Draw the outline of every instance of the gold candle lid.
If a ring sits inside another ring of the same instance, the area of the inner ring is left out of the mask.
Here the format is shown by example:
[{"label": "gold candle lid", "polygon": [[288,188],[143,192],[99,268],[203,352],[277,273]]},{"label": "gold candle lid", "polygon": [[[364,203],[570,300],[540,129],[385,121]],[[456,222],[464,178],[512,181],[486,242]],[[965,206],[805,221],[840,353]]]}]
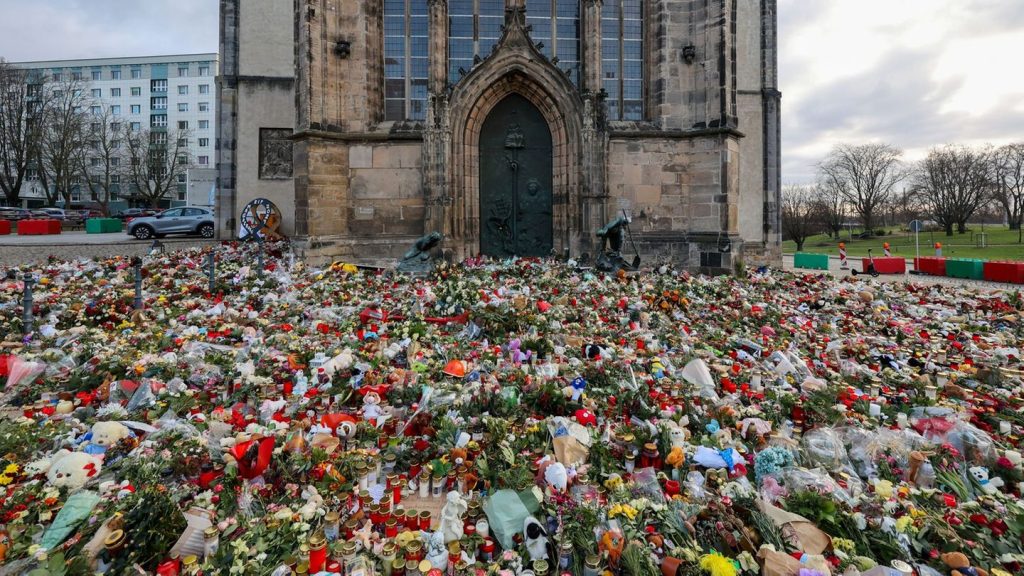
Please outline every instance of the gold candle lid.
[{"label": "gold candle lid", "polygon": [[309,541],[309,545],[310,549],[315,550],[323,549],[326,545],[327,542],[324,533],[318,532],[310,536]]},{"label": "gold candle lid", "polygon": [[401,558],[397,558],[392,561],[392,571],[399,570],[403,570],[406,566],[406,561]]},{"label": "gold candle lid", "polygon": [[104,543],[105,548],[115,548],[123,544],[126,538],[123,530],[118,529],[113,531],[105,538]]},{"label": "gold candle lid", "polygon": [[426,575],[433,568],[432,564],[429,560],[423,559],[425,560],[420,561],[418,565],[418,569],[421,575]]},{"label": "gold candle lid", "polygon": [[339,521],[340,517],[339,513],[335,511],[330,511],[326,513],[324,518],[325,522],[331,523],[335,523]]},{"label": "gold candle lid", "polygon": [[183,566],[189,567],[194,566],[198,564],[198,557],[195,555],[187,555],[182,560]]}]

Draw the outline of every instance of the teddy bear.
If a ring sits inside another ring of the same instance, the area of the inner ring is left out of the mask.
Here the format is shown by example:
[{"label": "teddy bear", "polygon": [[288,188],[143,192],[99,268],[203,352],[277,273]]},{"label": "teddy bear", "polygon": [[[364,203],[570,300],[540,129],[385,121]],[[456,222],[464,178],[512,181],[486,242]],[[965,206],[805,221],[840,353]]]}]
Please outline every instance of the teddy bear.
[{"label": "teddy bear", "polygon": [[997,493],[999,488],[1004,485],[1003,480],[998,477],[989,479],[989,470],[985,467],[979,466],[969,467],[969,473],[973,481],[987,494],[991,495]]},{"label": "teddy bear", "polygon": [[45,469],[49,485],[59,488],[67,487],[70,491],[75,491],[81,488],[91,479],[98,475],[102,466],[102,460],[83,452],[72,452],[63,448],[55,454],[47,461],[38,461],[33,464],[32,469],[41,471]]},{"label": "teddy bear", "polygon": [[966,555],[960,552],[949,552],[941,555],[940,558],[950,569],[950,576],[988,576],[988,572],[982,568],[972,567]]},{"label": "teddy bear", "polygon": [[127,426],[115,421],[99,421],[93,425],[91,431],[84,436],[82,440],[86,443],[82,450],[88,454],[95,455],[103,455],[107,449],[123,439],[129,437],[131,433]]},{"label": "teddy bear", "polygon": [[381,418],[383,414],[381,405],[381,398],[378,393],[371,391],[372,392],[367,392],[363,399],[363,418],[367,421],[376,424],[377,420]]}]

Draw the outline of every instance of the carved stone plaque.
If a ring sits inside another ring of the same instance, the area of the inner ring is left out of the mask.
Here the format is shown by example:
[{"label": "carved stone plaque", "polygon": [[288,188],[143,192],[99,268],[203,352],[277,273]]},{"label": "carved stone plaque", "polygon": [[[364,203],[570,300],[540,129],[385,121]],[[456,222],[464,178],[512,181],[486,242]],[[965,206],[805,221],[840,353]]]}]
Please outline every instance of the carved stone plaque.
[{"label": "carved stone plaque", "polygon": [[290,139],[293,129],[261,128],[259,146],[259,179],[275,180],[293,178],[293,143]]}]

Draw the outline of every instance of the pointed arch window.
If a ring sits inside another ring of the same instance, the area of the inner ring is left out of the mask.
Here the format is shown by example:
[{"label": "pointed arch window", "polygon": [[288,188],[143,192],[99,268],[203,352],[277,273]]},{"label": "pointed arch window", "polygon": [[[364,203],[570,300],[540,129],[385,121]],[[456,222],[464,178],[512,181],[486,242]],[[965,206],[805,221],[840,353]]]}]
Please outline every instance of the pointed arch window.
[{"label": "pointed arch window", "polygon": [[385,0],[384,6],[385,76],[385,120],[393,121],[426,119],[428,64],[428,0]]},{"label": "pointed arch window", "polygon": [[603,87],[607,94],[606,102],[609,119],[637,121],[644,119],[644,58],[643,33],[644,21],[643,0],[605,0],[602,10],[602,71]]}]

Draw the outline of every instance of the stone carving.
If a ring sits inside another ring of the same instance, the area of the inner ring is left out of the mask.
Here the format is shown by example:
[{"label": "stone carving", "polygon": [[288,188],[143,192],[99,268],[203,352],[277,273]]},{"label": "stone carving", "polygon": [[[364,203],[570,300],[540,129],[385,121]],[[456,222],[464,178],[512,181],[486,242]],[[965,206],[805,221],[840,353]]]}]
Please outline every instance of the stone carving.
[{"label": "stone carving", "polygon": [[516,150],[525,148],[525,137],[518,123],[512,123],[507,130],[505,142],[505,148],[512,150]]},{"label": "stone carving", "polygon": [[291,129],[261,128],[259,146],[259,178],[272,180],[279,179],[290,179],[293,175],[293,156],[292,151],[293,143],[290,138],[293,132]]}]

